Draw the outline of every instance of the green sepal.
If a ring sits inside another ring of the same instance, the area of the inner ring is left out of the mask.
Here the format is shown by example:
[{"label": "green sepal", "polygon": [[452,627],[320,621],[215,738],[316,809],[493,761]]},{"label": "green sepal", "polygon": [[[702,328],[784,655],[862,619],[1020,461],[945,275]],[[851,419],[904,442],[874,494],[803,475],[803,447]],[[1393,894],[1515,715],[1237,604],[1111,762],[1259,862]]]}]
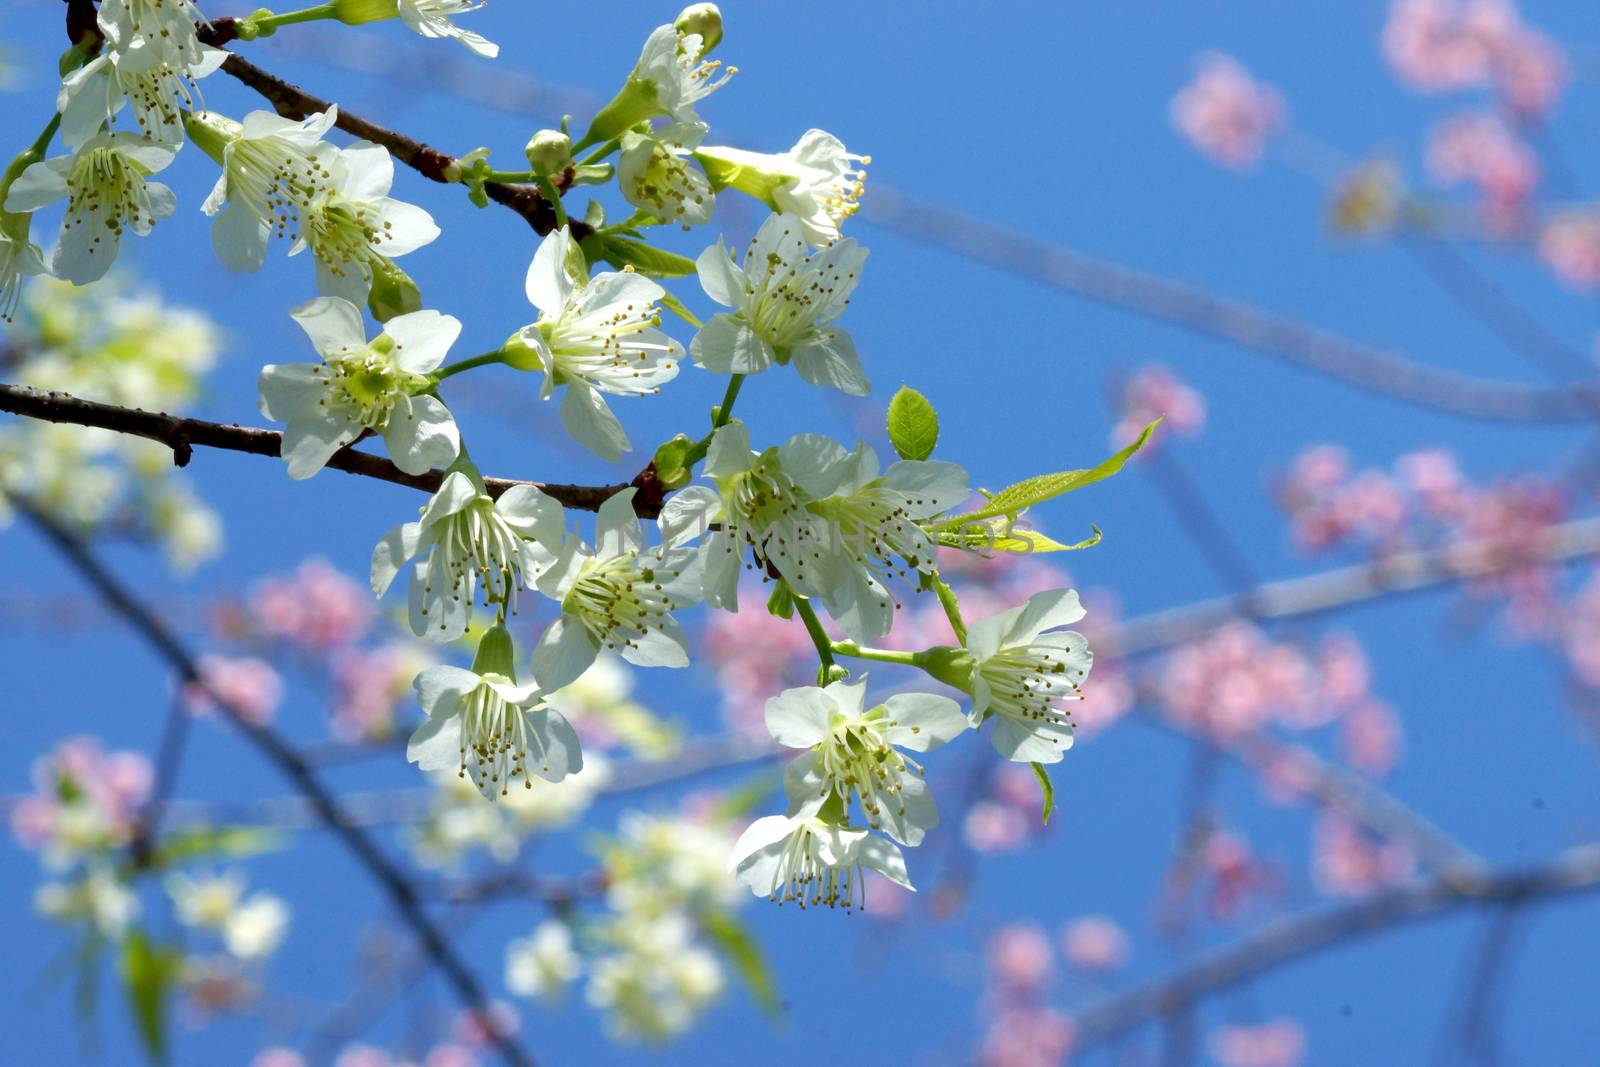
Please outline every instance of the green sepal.
[{"label": "green sepal", "polygon": [[619,269],[631,267],[640,274],[653,278],[680,277],[696,273],[695,260],[656,248],[644,242],[613,233],[592,235],[582,240],[584,250],[590,261],[602,260]]},{"label": "green sepal", "polygon": [[676,489],[688,484],[694,474],[687,461],[695,444],[685,435],[680,433],[658,447],[653,458],[656,476],[666,489]]},{"label": "green sepal", "polygon": [[779,582],[774,584],[774,589],[768,600],[767,609],[774,616],[785,619],[793,619],[795,608],[793,593],[786,582]]},{"label": "green sepal", "polygon": [[515,681],[515,647],[512,637],[504,625],[497,623],[487,630],[480,639],[472,664],[472,670],[479,675],[496,674]]}]

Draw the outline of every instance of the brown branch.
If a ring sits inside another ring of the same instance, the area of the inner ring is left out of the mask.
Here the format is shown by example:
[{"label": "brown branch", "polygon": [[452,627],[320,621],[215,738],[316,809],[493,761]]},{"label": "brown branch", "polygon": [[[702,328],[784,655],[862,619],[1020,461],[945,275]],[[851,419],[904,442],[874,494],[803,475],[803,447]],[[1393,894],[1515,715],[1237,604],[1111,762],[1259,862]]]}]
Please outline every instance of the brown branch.
[{"label": "brown branch", "polygon": [[1181,1013],[1208,996],[1242,984],[1266,972],[1330,946],[1363,936],[1461,909],[1489,906],[1525,905],[1600,889],[1600,845],[1573,848],[1542,865],[1500,872],[1468,885],[1435,878],[1409,881],[1378,892],[1362,902],[1321,909],[1271,922],[1236,943],[1201,954],[1172,974],[1090,1003],[1073,1015],[1076,1031],[1075,1052],[1079,1054],[1153,1021]]},{"label": "brown branch", "polygon": [[[7,495],[7,499],[48,539],[106,602],[161,656],[185,684],[201,688],[224,716],[264,756],[281,771],[380,886],[430,959],[439,967],[465,1006],[490,1021],[490,1002],[480,982],[455,951],[425,908],[414,886],[368,835],[345,815],[338,799],[319,779],[294,748],[269,729],[251,722],[237,707],[207,685],[195,659],[169,627],[129,591],[77,536],[22,498]],[[533,1067],[533,1058],[508,1034],[490,1025],[490,1037],[506,1061],[518,1067]]]},{"label": "brown branch", "polygon": [[[399,132],[366,119],[340,107],[335,126],[353,136],[381,145],[396,159],[434,182],[453,184],[448,171],[457,161],[456,157]],[[332,104],[234,54],[230,55],[220,69],[266,99],[281,116],[297,119],[328,110]],[[538,235],[549,234],[556,226],[555,212],[535,185],[488,182],[483,187],[489,198],[522,216]],[[209,32],[202,29],[201,38],[214,45],[235,39],[235,19],[220,19],[213,23]],[[575,239],[588,235],[590,227],[575,219],[569,224]],[[555,183],[561,188],[570,175]]]},{"label": "brown branch", "polygon": [[[279,458],[283,434],[277,431],[213,422],[104,404],[59,392],[47,392],[29,387],[0,384],[0,411],[44,421],[96,427],[155,441],[171,448],[176,466],[188,466],[195,447],[204,447]],[[531,485],[571,509],[595,511],[613,494],[632,486],[638,489],[634,506],[640,517],[653,518],[658,514],[665,494],[650,465],[630,483],[592,486],[486,477],[484,481],[490,495],[497,498],[514,486]],[[327,463],[328,468],[432,492],[439,488],[445,473],[436,470],[417,476],[399,470],[391,461],[347,446],[334,454]]]}]

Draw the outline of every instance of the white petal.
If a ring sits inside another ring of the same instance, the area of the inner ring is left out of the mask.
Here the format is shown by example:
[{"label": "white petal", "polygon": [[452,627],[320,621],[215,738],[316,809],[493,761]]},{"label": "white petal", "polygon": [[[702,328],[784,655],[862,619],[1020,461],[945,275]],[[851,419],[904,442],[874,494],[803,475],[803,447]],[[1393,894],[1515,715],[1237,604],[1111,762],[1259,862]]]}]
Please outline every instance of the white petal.
[{"label": "white petal", "polygon": [[526,713],[526,721],[538,744],[529,746],[526,764],[527,770],[555,783],[582,770],[583,764],[581,745],[577,734],[566,718],[551,708]]},{"label": "white petal", "polygon": [[721,499],[716,491],[707,486],[689,486],[679,491],[666,501],[658,521],[663,546],[670,548],[688,544],[709,532],[710,526],[721,509]]},{"label": "white petal", "polygon": [[810,343],[798,347],[792,352],[791,359],[802,379],[814,385],[836,388],[851,396],[866,396],[872,388],[862,368],[850,335],[842,329],[832,328]]},{"label": "white petal", "polygon": [[559,317],[575,284],[567,273],[566,266],[572,243],[570,231],[563,227],[553,231],[542,241],[533,258],[526,279],[525,287],[528,300],[539,310],[552,318]]},{"label": "white petal", "polygon": [[1031,597],[1012,621],[1002,638],[1002,644],[1007,646],[1029,643],[1043,631],[1079,621],[1086,615],[1075,589],[1041,591]]},{"label": "white petal", "polygon": [[903,854],[897,846],[883,838],[873,837],[862,843],[859,855],[863,865],[878,872],[905,889],[914,891],[914,887],[911,883]]},{"label": "white petal", "polygon": [[724,306],[736,308],[742,304],[745,294],[745,274],[733,261],[720,237],[717,244],[703,251],[696,261],[697,273],[703,289],[711,299]]},{"label": "white petal", "polygon": [[33,212],[68,195],[66,176],[71,166],[71,159],[59,158],[30,165],[17,177],[8,190],[4,205],[6,211],[21,213]]},{"label": "white petal", "polygon": [[458,318],[425,309],[393,317],[384,324],[383,332],[395,342],[393,354],[396,363],[401,369],[418,374],[426,374],[439,366],[461,333],[462,325]]},{"label": "white petal", "polygon": [[407,745],[407,759],[425,771],[438,771],[460,767],[461,721],[458,714],[448,714],[428,717],[412,734]]},{"label": "white petal", "polygon": [[579,621],[563,615],[546,629],[534,651],[532,666],[533,677],[543,691],[549,692],[574,682],[593,664],[598,654],[598,645]]},{"label": "white petal", "polygon": [[607,498],[601,505],[596,518],[596,530],[597,552],[601,557],[614,557],[629,552],[638,552],[644,548],[641,526],[634,507],[635,488],[630,486]]},{"label": "white petal", "polygon": [[1049,763],[1059,762],[1073,742],[1073,735],[1070,728],[1045,719],[1024,724],[1005,715],[994,715],[992,719],[991,741],[998,752],[1011,761]]},{"label": "white petal", "polygon": [[892,696],[884,703],[890,720],[896,724],[885,731],[885,739],[897,747],[917,751],[928,751],[943,745],[968,729],[968,719],[956,701],[939,695],[922,693],[906,693]]},{"label": "white petal", "polygon": [[310,478],[323,468],[332,455],[357,438],[361,431],[360,425],[350,421],[336,422],[321,418],[294,418],[285,427],[280,448],[282,458],[286,460],[289,477],[298,480]]},{"label": "white petal", "polygon": [[822,690],[815,687],[801,687],[786,690],[767,700],[765,708],[765,723],[770,735],[780,744],[790,748],[808,748],[822,741],[829,732],[831,710]]},{"label": "white petal", "polygon": [[270,225],[253,214],[239,201],[230,201],[220,215],[215,218],[211,230],[211,239],[214,250],[226,268],[237,273],[252,273],[260,269],[266,257],[270,233]]},{"label": "white petal", "polygon": [[316,351],[324,355],[333,355],[352,348],[363,348],[366,344],[365,327],[361,312],[353,302],[336,297],[318,297],[291,311],[290,315],[306,333]]},{"label": "white petal", "polygon": [[565,511],[561,504],[532,485],[519,485],[511,488],[498,499],[495,506],[496,513],[520,535],[533,540],[552,553],[560,550],[565,524]]},{"label": "white petal", "polygon": [[404,563],[416,554],[420,546],[420,527],[418,523],[406,523],[397,526],[387,532],[374,549],[370,565],[370,584],[375,595],[381,598],[385,594]]},{"label": "white petal", "polygon": [[775,355],[770,345],[745,324],[743,320],[727,313],[717,313],[693,338],[690,345],[690,353],[696,363],[705,369],[718,373],[758,373],[765,370],[775,362]]},{"label": "white petal", "polygon": [[446,468],[456,460],[460,447],[459,431],[451,414],[442,402],[433,396],[419,395],[400,398],[382,432],[386,446],[392,460],[399,469],[408,474],[420,475],[434,468]]},{"label": "white petal", "polygon": [[571,436],[602,460],[615,461],[632,448],[628,438],[620,423],[599,392],[583,383],[573,382],[567,386],[559,410],[561,422]]}]

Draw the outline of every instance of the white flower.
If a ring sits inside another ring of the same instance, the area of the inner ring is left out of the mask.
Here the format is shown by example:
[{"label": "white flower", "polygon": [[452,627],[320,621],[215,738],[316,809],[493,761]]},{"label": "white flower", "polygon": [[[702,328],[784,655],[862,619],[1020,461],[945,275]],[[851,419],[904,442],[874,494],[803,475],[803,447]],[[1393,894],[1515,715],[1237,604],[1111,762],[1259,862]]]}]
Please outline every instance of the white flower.
[{"label": "white flower", "polygon": [[752,823],[735,844],[730,868],[755,896],[765,896],[779,904],[795,900],[802,909],[820,904],[848,908],[865,905],[863,867],[874,870],[907,889],[912,889],[900,848],[884,838],[870,836],[867,830],[837,826],[809,816],[767,816]]},{"label": "white flower", "polygon": [[720,60],[703,61],[704,43],[700,34],[681,33],[671,25],[663,25],[654,30],[645,44],[630,81],[653,87],[656,110],[651,113],[670,115],[674,122],[697,124],[700,120],[694,105],[720,87],[736,72],[736,68],[721,69]]},{"label": "white flower", "polygon": [[46,270],[41,251],[28,240],[26,233],[14,236],[5,232],[4,223],[11,220],[0,220],[0,321],[11,321],[20,298],[24,280],[42,273]]},{"label": "white flower", "polygon": [[883,831],[904,845],[916,846],[938,822],[937,812],[918,763],[899,750],[928,751],[941,746],[967,729],[968,721],[955,700],[931,694],[901,693],[870,709],[864,709],[866,680],[857,683],[835,682],[824,688],[806,687],[787,690],[766,702],[765,721],[772,738],[785,747],[810,749],[790,762],[785,777],[791,816],[814,816],[832,796],[845,805],[858,796],[869,827]]},{"label": "white flower", "polygon": [[929,571],[936,565],[936,545],[921,523],[958,505],[969,496],[966,472],[959,465],[941,461],[897,461],[880,475],[878,457],[870,447],[860,443],[852,452],[824,435],[802,434],[790,439],[779,450],[779,461],[808,499],[807,509],[825,523],[827,540],[818,587],[830,614],[853,639],[864,640],[887,633],[892,624],[895,604],[885,582],[893,575]]},{"label": "white flower", "polygon": [[615,951],[594,961],[585,997],[591,1005],[606,1012],[606,1030],[618,1041],[648,1040],[660,1041],[684,1032],[724,988],[724,976],[718,958],[694,940],[694,926],[683,912],[671,911],[656,916],[625,914],[608,925],[603,934],[615,943]]},{"label": "white flower", "polygon": [[289,907],[282,899],[267,893],[257,893],[234,909],[221,927],[222,943],[230,954],[242,960],[256,960],[271,955],[280,945],[289,922]]},{"label": "white flower", "polygon": [[582,970],[580,958],[573,949],[571,931],[566,923],[548,920],[539,924],[528,938],[512,940],[506,949],[505,984],[513,994],[541,999],[553,1003],[559,1000],[567,985],[578,977]]},{"label": "white flower", "polygon": [[538,578],[538,589],[561,604],[563,614],[546,630],[533,654],[533,673],[548,689],[557,689],[578,679],[594,662],[602,648],[611,649],[638,666],[684,667],[688,665],[688,638],[670,612],[697,602],[701,583],[699,554],[692,548],[666,544],[646,551],[642,529],[633,507],[635,490],[631,487],[607,498],[596,518],[596,547],[590,548],[575,537],[568,539],[558,558]]},{"label": "white flower", "polygon": [[536,684],[517,685],[509,674],[488,670],[480,661],[472,671],[442,664],[422,672],[415,681],[419,702],[428,717],[408,741],[407,758],[426,772],[454,767],[462,777],[469,777],[490,800],[506,795],[516,779],[523,778],[525,788],[532,789],[531,774],[555,783],[583,769],[580,741],[566,718],[542,705],[542,694]]},{"label": "white flower", "polygon": [[820,595],[827,531],[821,519],[806,509],[807,500],[780,462],[777,447],[758,454],[751,452],[748,431],[743,424],[731,423],[717,430],[708,449],[704,470],[717,487],[690,486],[673,495],[664,506],[661,521],[664,537],[676,544],[700,534],[708,534],[701,550],[704,563],[704,596],[707,603],[728,611],[738,611],[738,577],[747,553],[753,552],[760,565],[770,564],[798,593],[808,596]]},{"label": "white flower", "polygon": [[713,372],[751,374],[792,361],[803,379],[815,385],[835,387],[851,395],[865,395],[870,389],[849,333],[830,324],[844,311],[868,253],[852,239],[844,239],[813,253],[805,240],[806,223],[794,214],[779,214],[764,222],[746,253],[742,268],[732,261],[721,239],[696,260],[700,283],[709,297],[734,311],[717,313],[695,337],[689,348],[697,363]]},{"label": "white flower", "polygon": [[139,898],[109,870],[97,866],[83,878],[73,883],[47,883],[39,887],[34,896],[34,907],[41,915],[62,923],[84,921],[92,925],[101,936],[112,941],[120,940],[128,927],[140,914]]},{"label": "white flower", "polygon": [[702,123],[678,123],[653,133],[630,133],[623,136],[617,172],[620,191],[630,204],[666,223],[681,223],[684,229],[709,222],[715,205],[715,194],[706,175],[690,163],[689,154],[705,136],[708,128]]},{"label": "white flower", "polygon": [[28,213],[65,197],[68,202],[60,239],[52,259],[52,271],[60,278],[81,285],[102,278],[116,258],[124,228],[144,236],[158,219],[170,216],[176,207],[175,195],[164,185],[145,180],[171,163],[178,149],[131,134],[102,132],[86,142],[71,156],[58,157],[30,165],[12,184],[4,205],[7,212]]},{"label": "white flower", "polygon": [[168,57],[169,61],[191,65],[200,62],[204,47],[198,39],[196,23],[206,23],[193,0],[103,0],[99,7],[97,19],[101,29],[116,51],[126,51],[141,43]]},{"label": "white flower", "polygon": [[393,162],[388,150],[364,140],[340,150],[331,173],[332,182],[325,185],[300,209],[300,234],[289,255],[310,249],[315,259],[319,293],[343,297],[357,304],[365,303],[379,256],[393,258],[413,251],[433,241],[441,232],[424,209],[388,197],[393,180]]},{"label": "white flower", "polygon": [[974,700],[969,717],[976,727],[988,712],[995,718],[991,739],[998,752],[1015,762],[1058,762],[1073,742],[1073,720],[1058,704],[1064,700],[1081,699],[1080,686],[1092,668],[1093,656],[1082,634],[1070,631],[1044,632],[1077,621],[1086,615],[1074,590],[1053,590],[1035,594],[1024,605],[974,622],[969,628],[967,649],[975,662],[970,679]]},{"label": "white flower", "polygon": [[807,241],[820,247],[838,239],[843,221],[856,213],[864,190],[865,166],[871,158],[850,153],[836,137],[816,128],[806,132],[789,152],[778,154],[760,153],[728,147],[701,147],[696,153],[717,189],[732,187],[755,197],[779,213],[791,213],[801,221]]},{"label": "white flower", "polygon": [[562,228],[547,236],[536,252],[526,279],[526,295],[541,314],[536,323],[521,330],[518,337],[534,354],[545,374],[540,397],[548,400],[558,386],[566,389],[560,408],[561,421],[572,436],[604,460],[617,460],[631,445],[619,422],[599,393],[638,397],[657,393],[661,385],[677,376],[683,347],[659,330],[659,310],[655,303],[665,292],[656,282],[631,272],[606,272],[579,284],[567,266],[574,257],[581,259],[568,229]]},{"label": "white flower", "polygon": [[333,173],[338,166],[339,150],[322,139],[338,118],[336,107],[299,121],[291,120],[266,111],[250,112],[240,124],[209,111],[191,115],[190,130],[198,145],[218,154],[222,173],[201,209],[206,215],[217,217],[212,228],[212,244],[221,261],[233,272],[258,271],[265,259],[270,236],[298,238],[303,207],[333,191]]},{"label": "white flower", "polygon": [[560,550],[563,518],[561,506],[530,485],[515,486],[495,501],[463,471],[451,471],[423,510],[420,521],[396,526],[377,544],[371,561],[371,585],[380,598],[392,583],[402,564],[415,556],[428,555],[411,570],[409,618],[414,633],[449,642],[465,632],[477,583],[483,581],[485,602],[504,604],[508,613],[514,611],[516,591]]},{"label": "white flower", "polygon": [[259,375],[260,409],[267,418],[286,423],[281,451],[292,478],[308,478],[321,469],[333,454],[368,430],[382,435],[393,463],[405,473],[418,474],[453,463],[460,450],[460,434],[449,411],[437,397],[418,394],[430,384],[426,374],[438,367],[462,329],[459,320],[430,309],[393,317],[369,344],[360,310],[338,297],[321,297],[290,312],[324,360],[318,364],[265,365]]},{"label": "white flower", "polygon": [[165,886],[174,904],[174,912],[179,922],[185,925],[217,930],[222,929],[239,905],[244,889],[244,878],[239,872],[233,872],[223,875],[205,875],[194,877],[174,872],[165,881]]},{"label": "white flower", "polygon": [[127,49],[107,51],[65,77],[58,94],[62,140],[73,149],[95,136],[128,102],[141,133],[156,142],[178,145],[184,140],[183,111],[194,108],[200,96],[195,82],[217,70],[229,55],[223,50],[201,46],[201,59],[191,63],[171,51],[138,39]]},{"label": "white flower", "polygon": [[499,54],[499,46],[478,34],[455,25],[451,17],[486,7],[485,0],[398,0],[398,14],[408,28],[426,38],[454,38],[481,57],[494,58]]}]

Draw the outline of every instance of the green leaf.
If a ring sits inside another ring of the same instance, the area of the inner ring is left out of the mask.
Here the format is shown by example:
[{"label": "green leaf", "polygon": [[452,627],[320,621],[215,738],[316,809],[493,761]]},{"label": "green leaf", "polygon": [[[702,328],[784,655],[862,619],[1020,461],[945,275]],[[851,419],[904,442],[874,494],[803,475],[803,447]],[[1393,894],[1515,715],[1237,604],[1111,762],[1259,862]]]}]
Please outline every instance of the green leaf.
[{"label": "green leaf", "polygon": [[681,301],[669,292],[664,292],[659,301],[661,305],[681,318],[694,328],[699,329],[703,324]]},{"label": "green leaf", "polygon": [[941,528],[959,527],[981,520],[1004,515],[1015,515],[1035,504],[1100,481],[1120,471],[1128,460],[1144,446],[1161,419],[1147,425],[1134,442],[1093,468],[1061,472],[1033,477],[1010,486],[989,498],[986,506],[977,511],[945,519],[939,524]]},{"label": "green leaf", "polygon": [[982,553],[990,551],[1023,555],[1027,554],[1083,550],[1097,545],[1104,537],[1097,526],[1091,524],[1092,534],[1089,538],[1070,544],[1060,543],[1037,531],[1014,528],[1009,517],[1001,517],[968,524],[956,529],[940,529],[934,532],[939,545]]},{"label": "green leaf", "polygon": [[762,1010],[771,1015],[780,1014],[781,1006],[771,974],[760,948],[744,927],[728,913],[718,909],[707,909],[700,915],[701,925],[708,938],[723,954],[743,981]]},{"label": "green leaf", "polygon": [[655,452],[653,460],[657,477],[664,486],[669,489],[679,488],[687,483],[692,475],[686,462],[693,444],[686,435],[680,433],[660,446]]},{"label": "green leaf", "polygon": [[909,460],[925,460],[931,455],[939,435],[938,417],[932,404],[919,392],[903,385],[892,398],[887,410],[887,429],[891,443],[900,457]]},{"label": "green leaf", "polygon": [[210,857],[246,857],[282,848],[281,836],[269,830],[249,827],[200,827],[176,831],[165,836],[149,856],[148,864],[153,870],[176,866],[198,859]]},{"label": "green leaf", "polygon": [[149,1059],[157,1063],[167,1062],[166,1029],[168,999],[179,968],[178,956],[169,946],[152,944],[143,931],[136,929],[129,932],[122,944],[121,971],[139,1033]]},{"label": "green leaf", "polygon": [[1053,785],[1045,768],[1040,762],[1033,762],[1031,765],[1041,787],[1043,796],[1041,820],[1043,824],[1048,824],[1054,807]]},{"label": "green leaf", "polygon": [[593,239],[596,244],[590,259],[597,257],[617,268],[631,266],[639,273],[649,277],[676,277],[694,274],[697,268],[694,260],[652,246],[644,242],[612,234],[607,234]]}]

